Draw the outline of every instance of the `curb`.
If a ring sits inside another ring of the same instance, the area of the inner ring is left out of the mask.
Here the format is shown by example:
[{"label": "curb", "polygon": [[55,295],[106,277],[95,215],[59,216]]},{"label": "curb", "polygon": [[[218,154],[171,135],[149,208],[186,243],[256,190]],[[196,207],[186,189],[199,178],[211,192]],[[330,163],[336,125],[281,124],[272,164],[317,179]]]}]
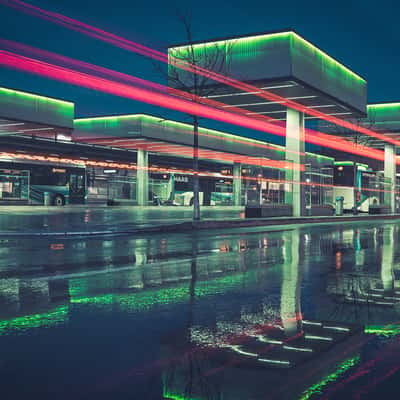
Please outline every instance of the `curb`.
[{"label": "curb", "polygon": [[327,224],[345,222],[384,221],[400,219],[400,214],[394,215],[377,215],[334,217],[309,217],[289,218],[246,219],[230,220],[226,221],[208,220],[195,222],[191,221],[174,224],[163,225],[116,230],[83,231],[63,232],[0,232],[0,238],[35,237],[39,238],[56,237],[87,237],[106,236],[129,235],[140,234],[144,233],[185,232],[197,230],[216,229],[223,229],[232,228],[282,226],[301,224],[307,225],[318,224]]}]

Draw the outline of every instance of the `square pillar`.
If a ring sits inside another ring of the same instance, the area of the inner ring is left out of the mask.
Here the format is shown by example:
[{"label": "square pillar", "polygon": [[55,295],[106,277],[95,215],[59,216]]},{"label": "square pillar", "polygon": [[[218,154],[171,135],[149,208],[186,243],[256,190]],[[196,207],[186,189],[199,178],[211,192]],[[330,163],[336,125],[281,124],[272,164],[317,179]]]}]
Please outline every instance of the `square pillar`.
[{"label": "square pillar", "polygon": [[242,192],[242,172],[241,163],[235,162],[234,161],[233,168],[233,205],[236,206],[241,206],[242,198],[241,194]]},{"label": "square pillar", "polygon": [[148,162],[148,152],[145,150],[138,149],[137,156],[137,200],[139,206],[147,206],[148,204],[149,183]]},{"label": "square pillar", "polygon": [[288,108],[286,112],[286,146],[285,148],[286,160],[293,163],[293,167],[291,176],[286,175],[286,179],[291,178],[292,182],[292,193],[289,193],[286,197],[285,202],[291,204],[293,208],[293,217],[299,217],[305,214],[305,194],[304,185],[301,184],[304,180],[305,139],[304,122],[304,114],[295,110]]},{"label": "square pillar", "polygon": [[396,188],[396,147],[392,144],[385,143],[385,157],[384,174],[385,178],[389,178],[391,183],[390,187],[385,187],[385,190],[391,190],[389,191],[385,191],[385,202],[390,208],[391,214],[396,212],[395,192]]}]

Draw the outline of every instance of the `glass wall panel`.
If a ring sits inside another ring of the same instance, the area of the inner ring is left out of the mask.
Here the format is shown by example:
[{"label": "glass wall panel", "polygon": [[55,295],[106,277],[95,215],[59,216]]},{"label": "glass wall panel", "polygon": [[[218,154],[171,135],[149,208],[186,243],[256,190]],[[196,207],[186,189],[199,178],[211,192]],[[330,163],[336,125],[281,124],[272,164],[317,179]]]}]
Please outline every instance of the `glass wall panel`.
[{"label": "glass wall panel", "polygon": [[304,167],[306,168],[305,175],[305,194],[306,208],[310,208],[315,205],[333,205],[333,168],[320,168],[312,167],[308,164]]},{"label": "glass wall panel", "polygon": [[[246,166],[242,170],[242,184],[244,188],[245,196],[245,204],[250,205],[269,205],[284,204],[288,202],[288,199],[292,192],[292,183],[290,177],[291,174],[285,170],[274,168]],[[285,180],[285,175],[289,175],[287,180]]]},{"label": "glass wall panel", "polygon": [[7,200],[28,201],[29,199],[30,171],[26,170],[10,170],[2,169],[0,172],[0,200]]}]

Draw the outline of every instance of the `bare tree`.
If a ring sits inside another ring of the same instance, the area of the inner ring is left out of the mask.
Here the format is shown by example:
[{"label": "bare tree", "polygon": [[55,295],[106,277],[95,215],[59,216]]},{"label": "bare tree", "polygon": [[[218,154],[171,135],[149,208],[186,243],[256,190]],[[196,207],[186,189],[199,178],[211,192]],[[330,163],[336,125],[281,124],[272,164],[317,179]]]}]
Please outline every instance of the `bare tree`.
[{"label": "bare tree", "polygon": [[[189,96],[190,100],[197,103],[202,103],[201,98],[207,98],[217,91],[221,89],[221,85],[216,83],[206,76],[200,75],[196,73],[196,67],[208,70],[225,76],[229,72],[230,56],[233,45],[232,41],[220,41],[212,43],[200,44],[194,43],[192,23],[192,18],[191,14],[186,15],[178,11],[177,18],[184,28],[185,36],[185,45],[172,48],[169,49],[169,62],[167,74],[168,84],[171,89],[177,89],[188,94],[194,96]],[[200,220],[199,177],[199,117],[193,113],[190,117],[193,127],[193,220]],[[182,64],[194,66],[193,72],[178,68]],[[157,63],[157,70],[162,71],[159,65]],[[177,91],[172,91],[175,95]]]},{"label": "bare tree", "polygon": [[[337,136],[341,136],[351,141],[356,144],[367,146],[374,146],[375,139],[363,133],[353,130],[353,131],[346,127],[344,127],[331,123],[324,121],[319,122],[319,126],[322,130]],[[374,129],[375,123],[375,115],[368,115],[368,118],[354,118],[345,120],[349,122],[358,127],[370,129]]]}]

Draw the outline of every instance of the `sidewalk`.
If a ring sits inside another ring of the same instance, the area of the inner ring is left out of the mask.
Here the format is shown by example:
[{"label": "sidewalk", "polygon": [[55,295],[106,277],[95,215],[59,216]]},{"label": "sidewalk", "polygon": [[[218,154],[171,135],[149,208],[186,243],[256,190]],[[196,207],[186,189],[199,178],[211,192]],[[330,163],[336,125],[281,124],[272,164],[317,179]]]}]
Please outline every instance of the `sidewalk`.
[{"label": "sidewalk", "polygon": [[215,229],[266,228],[276,229],[282,226],[300,226],[312,224],[341,224],[367,221],[380,222],[400,219],[400,215],[374,215],[362,214],[356,215],[309,217],[279,217],[256,219],[244,219],[243,207],[202,207],[202,221],[192,222],[192,207],[108,207],[102,206],[92,207],[82,206],[60,207],[39,207],[5,206],[0,208],[0,238],[25,237],[67,237],[142,234],[170,232],[187,232],[197,230],[202,231],[210,229]]}]

